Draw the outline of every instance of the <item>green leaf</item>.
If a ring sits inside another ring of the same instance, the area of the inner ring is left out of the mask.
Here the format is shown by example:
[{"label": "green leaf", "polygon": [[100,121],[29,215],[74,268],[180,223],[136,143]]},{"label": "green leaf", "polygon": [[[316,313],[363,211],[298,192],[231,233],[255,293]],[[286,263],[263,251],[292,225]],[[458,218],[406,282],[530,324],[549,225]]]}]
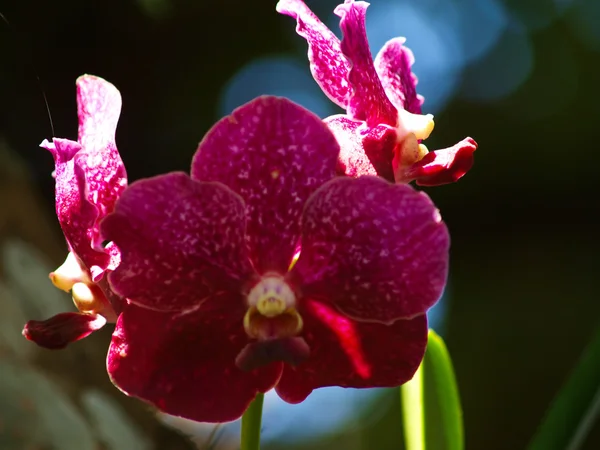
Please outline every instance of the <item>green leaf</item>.
[{"label": "green leaf", "polygon": [[464,442],[462,413],[458,391],[451,360],[443,339],[430,329],[427,348],[424,359],[413,379],[401,387],[401,395],[405,441],[406,450],[464,450]]},{"label": "green leaf", "polygon": [[18,362],[2,359],[0,366],[0,417],[2,428],[0,435],[0,448],[4,450],[43,448],[48,449],[73,450],[94,450],[100,447],[94,436],[91,427],[63,389],[31,366]]},{"label": "green leaf", "polygon": [[571,375],[554,400],[543,421],[529,445],[527,450],[575,450],[581,447],[600,412],[600,326]]},{"label": "green leaf", "polygon": [[80,402],[84,409],[95,432],[96,437],[105,445],[101,448],[108,450],[150,450],[153,446],[151,442],[130,418],[126,414],[117,401],[110,396],[99,390],[94,388],[90,388],[83,392],[80,398]]},{"label": "green leaf", "polygon": [[242,417],[241,432],[241,450],[260,450],[260,440],[262,416],[262,410],[264,398],[264,394],[258,393]]}]

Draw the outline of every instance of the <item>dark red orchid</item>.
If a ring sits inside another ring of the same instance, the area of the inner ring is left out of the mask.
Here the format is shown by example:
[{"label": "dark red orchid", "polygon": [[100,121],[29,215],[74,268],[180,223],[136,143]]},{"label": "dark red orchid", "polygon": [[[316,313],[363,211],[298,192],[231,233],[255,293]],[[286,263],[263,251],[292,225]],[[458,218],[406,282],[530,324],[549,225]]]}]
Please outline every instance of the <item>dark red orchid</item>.
[{"label": "dark red orchid", "polygon": [[327,117],[325,121],[341,145],[340,161],[344,174],[352,176],[377,175],[399,183],[406,183],[415,180],[417,184],[425,186],[440,185],[457,181],[471,168],[477,144],[473,139],[467,138],[449,148],[430,152],[421,142],[429,136],[434,127],[433,116],[420,114],[423,98],[416,93],[417,77],[410,71],[414,60],[412,52],[404,46],[405,38],[394,38],[387,42],[373,61],[367,39],[365,25],[366,10],[369,4],[361,1],[347,0],[334,10],[339,17],[343,38],[341,42],[314,14],[302,0],[280,0],[277,5],[277,11],[297,19],[297,33],[306,39],[309,45],[308,56],[313,76],[325,94],[335,103],[346,110],[346,114]]},{"label": "dark red orchid", "polygon": [[138,397],[171,414],[209,423],[238,419],[258,392],[265,392],[274,387],[282,399],[292,403],[302,402],[315,388],[326,386],[362,387],[397,386],[412,378],[424,354],[427,337],[426,310],[439,299],[447,276],[449,236],[431,199],[407,185],[395,185],[376,177],[334,177],[340,148],[334,136],[317,116],[286,99],[261,96],[218,122],[203,139],[192,161],[191,174],[172,173],[134,182],[120,197],[113,212],[100,224],[104,236],[114,242],[121,251],[122,262],[109,277],[110,284],[127,302],[118,320],[108,355],[108,370],[114,384],[129,395]]},{"label": "dark red orchid", "polygon": [[120,256],[116,247],[111,243],[103,245],[99,232],[99,222],[113,210],[115,202],[127,185],[126,172],[115,143],[115,133],[121,108],[121,95],[113,85],[98,77],[85,75],[76,81],[79,125],[77,142],[55,137],[52,142],[45,141],[40,145],[51,152],[55,161],[56,197],[56,212],[70,251],[65,263],[49,276],[57,288],[70,292],[80,313],[70,312],[62,313],[44,321],[29,321],[22,332],[26,338],[46,348],[62,348],[100,328],[108,321],[116,322],[120,300],[108,286],[105,273],[118,265]]}]

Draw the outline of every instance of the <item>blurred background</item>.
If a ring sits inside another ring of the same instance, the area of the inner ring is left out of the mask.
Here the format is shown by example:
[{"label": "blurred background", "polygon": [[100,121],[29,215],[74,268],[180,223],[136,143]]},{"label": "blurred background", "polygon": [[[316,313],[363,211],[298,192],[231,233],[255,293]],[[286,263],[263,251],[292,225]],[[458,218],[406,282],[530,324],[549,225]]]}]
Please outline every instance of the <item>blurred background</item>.
[{"label": "blurred background", "polygon": [[[436,115],[436,129],[427,142],[429,149],[448,147],[469,134],[479,142],[475,166],[459,183],[427,190],[449,225],[453,240],[450,281],[443,304],[432,321],[445,338],[453,356],[463,403],[468,449],[523,449],[590,337],[600,317],[597,287],[600,219],[598,213],[600,85],[600,2],[593,0],[373,0],[367,15],[367,28],[374,55],[388,38],[404,35],[415,55],[419,92],[425,96],[424,111]],[[237,448],[237,424],[215,427],[159,416],[142,403],[120,394],[109,382],[103,365],[111,327],[59,352],[40,350],[20,336],[20,331],[27,318],[41,319],[71,308],[69,297],[53,288],[46,275],[63,260],[67,252],[54,213],[53,158],[37,146],[45,137],[77,138],[75,79],[84,72],[99,75],[117,85],[124,99],[117,141],[131,181],[172,170],[187,170],[198,142],[216,120],[260,93],[288,96],[323,117],[339,112],[320,91],[308,72],[305,41],[294,33],[295,21],[275,13],[275,0],[55,0],[0,0],[0,11],[10,23],[0,23],[0,449],[39,450]],[[267,449],[402,449],[397,390],[362,391],[327,389],[316,392],[303,405],[287,406],[273,396],[267,396],[263,435]],[[313,0],[306,3],[339,35],[334,0]],[[588,450],[600,448],[600,426],[594,428],[585,445]]]}]

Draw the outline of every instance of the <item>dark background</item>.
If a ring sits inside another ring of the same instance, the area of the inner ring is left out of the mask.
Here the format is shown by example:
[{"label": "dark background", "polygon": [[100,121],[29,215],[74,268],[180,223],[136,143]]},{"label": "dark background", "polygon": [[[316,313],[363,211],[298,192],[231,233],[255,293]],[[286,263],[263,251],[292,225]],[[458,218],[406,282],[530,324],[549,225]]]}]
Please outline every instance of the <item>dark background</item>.
[{"label": "dark background", "polygon": [[[584,348],[600,318],[597,283],[600,246],[597,189],[600,104],[599,45],[577,32],[577,8],[587,2],[575,1],[546,25],[527,31],[535,55],[531,75],[510,95],[486,102],[468,100],[459,95],[436,115],[436,130],[428,142],[429,149],[449,146],[467,134],[479,141],[475,166],[459,183],[427,190],[440,209],[452,233],[451,289],[445,337],[453,356],[464,409],[468,449],[523,449],[551,400]],[[32,189],[38,192],[56,239],[60,244],[60,231],[53,218],[53,159],[37,145],[46,137],[76,138],[75,79],[84,72],[99,75],[117,85],[123,97],[123,110],[116,139],[131,181],[171,170],[187,170],[197,143],[218,117],[218,100],[225,82],[250,60],[267,54],[288,53],[305,63],[305,45],[293,32],[293,21],[274,12],[275,1],[211,0],[169,0],[154,7],[131,0],[78,1],[0,0],[0,9],[11,25],[0,24],[0,134],[28,166]],[[394,421],[390,417],[359,432],[369,435],[365,448],[398,448]],[[547,14],[554,1],[533,1],[527,12],[515,1],[503,3],[513,16]],[[461,92],[478,83],[477,72],[466,69]],[[514,64],[508,53],[493,70],[511,72]],[[107,345],[109,334],[105,334],[75,345]],[[599,448],[600,436],[597,426],[585,448]],[[335,2],[308,2],[320,11],[331,11]],[[54,128],[53,134],[41,91],[46,95]],[[19,205],[20,190],[14,190],[14,205]],[[485,68],[485,57],[477,67]],[[164,440],[161,448],[171,448]]]}]

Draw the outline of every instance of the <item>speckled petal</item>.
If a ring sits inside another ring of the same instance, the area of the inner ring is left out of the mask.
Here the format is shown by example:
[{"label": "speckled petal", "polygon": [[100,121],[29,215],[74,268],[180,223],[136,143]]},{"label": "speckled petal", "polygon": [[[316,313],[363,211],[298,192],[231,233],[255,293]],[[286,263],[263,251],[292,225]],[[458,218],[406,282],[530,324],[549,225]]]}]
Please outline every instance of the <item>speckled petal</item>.
[{"label": "speckled petal", "polygon": [[106,323],[106,319],[100,315],[94,314],[84,314],[72,312],[58,314],[44,321],[40,321],[30,320],[25,326],[22,333],[27,339],[34,342],[40,346],[49,349],[62,349],[71,343],[84,338],[93,332],[103,327]]},{"label": "speckled petal", "polygon": [[[107,365],[109,374],[114,384],[127,394],[149,402],[164,412],[189,419],[204,422],[222,422],[234,420],[241,416],[257,392],[265,392],[274,386],[281,374],[281,362],[248,372],[241,371],[235,364],[236,356],[248,342],[242,325],[243,305],[240,301],[238,307],[204,313],[176,314],[152,311],[131,305],[125,308],[116,325],[108,355]],[[236,305],[235,300],[219,302],[223,304]]]},{"label": "speckled petal", "polygon": [[390,100],[397,109],[404,109],[415,114],[420,114],[424,98],[416,93],[417,78],[410,69],[414,62],[414,56],[412,52],[409,48],[403,46],[406,40],[404,37],[397,37],[386,42],[377,55],[375,59],[375,68],[387,95]]},{"label": "speckled petal", "polygon": [[426,186],[437,186],[458,181],[461,177],[469,171],[474,162],[474,152],[477,147],[477,143],[471,138],[466,138],[452,147],[430,152],[421,159],[396,176],[397,182],[406,182],[416,180],[417,185]]},{"label": "speckled petal", "polygon": [[335,175],[339,147],[334,136],[316,115],[287,99],[264,96],[249,102],[218,122],[207,134],[200,144],[192,164],[192,178],[205,181],[220,181],[244,198],[247,210],[247,242],[252,262],[259,273],[270,271],[285,273],[292,259],[300,233],[300,218],[305,202],[316,189]]},{"label": "speckled petal", "polygon": [[289,276],[301,285],[303,296],[334,305],[347,316],[359,320],[388,323],[421,315],[438,300],[442,293],[447,278],[449,241],[448,231],[437,210],[427,195],[406,185],[394,185],[379,178],[366,176],[357,179],[339,178],[322,187],[308,202],[303,219],[302,250],[297,262]]},{"label": "speckled petal", "polygon": [[81,170],[75,171],[73,156],[83,148],[79,143],[65,139],[54,138],[52,143],[44,139],[41,146],[53,154],[55,162],[54,176],[56,181],[55,193],[56,199],[56,213],[63,232],[71,251],[76,254],[89,271],[94,266],[96,273],[108,265],[110,257],[101,250],[92,248],[92,242],[96,220],[98,216],[98,211],[87,199],[85,193],[86,179]]},{"label": "speckled petal", "polygon": [[423,357],[427,341],[427,321],[424,314],[411,320],[399,320],[390,325],[357,322],[346,317],[332,308],[318,302],[309,302],[306,309],[304,337],[311,350],[310,358],[295,367],[286,365],[276,390],[280,397],[290,403],[298,403],[304,400],[314,389],[329,386],[336,386],[356,388],[391,387],[399,386],[412,378]]},{"label": "speckled petal", "polygon": [[66,238],[72,250],[90,271],[93,279],[97,280],[110,261],[110,256],[104,251],[98,228],[99,221],[113,210],[115,201],[127,184],[125,169],[117,150],[115,142],[115,133],[121,106],[121,98],[119,92],[113,85],[98,77],[86,75],[77,79],[77,99],[79,123],[79,133],[78,142],[55,138],[52,143],[45,141],[40,145],[52,152],[55,160],[56,196],[56,209],[58,218]]},{"label": "speckled petal", "polygon": [[344,115],[329,116],[324,121],[335,136],[340,146],[340,153],[339,162],[346,175],[354,177],[365,175],[377,175],[394,182],[394,173],[392,164],[394,149],[397,144],[397,131],[387,125],[378,125],[370,128],[365,122],[352,119]]},{"label": "speckled petal", "polygon": [[398,121],[397,111],[386,95],[383,87],[375,69],[366,35],[365,22],[366,11],[368,3],[360,1],[341,4],[335,10],[335,14],[340,17],[340,27],[343,33],[343,38],[341,44],[341,50],[351,63],[348,78],[351,89],[347,111],[351,118],[366,121],[369,126],[375,126],[381,124],[385,124],[395,127]]},{"label": "speckled petal", "polygon": [[99,77],[88,75],[83,75],[76,80],[77,95],[77,105],[79,122],[78,131],[78,141],[89,153],[105,151],[108,145],[115,143],[115,135],[122,104],[120,93],[115,86]]},{"label": "speckled petal", "polygon": [[117,203],[115,212],[106,218],[101,225],[104,236],[115,243],[121,251],[121,262],[114,272],[109,275],[110,284],[115,292],[139,305],[158,310],[182,310],[199,307],[209,297],[220,291],[240,289],[240,281],[251,271],[244,244],[245,213],[243,202],[240,197],[221,184],[197,182],[184,173],[172,173],[134,182],[123,194]]},{"label": "speckled petal", "polygon": [[277,3],[276,10],[297,20],[296,32],[308,41],[308,56],[310,64],[310,68],[314,78],[325,94],[335,103],[346,110],[348,102],[349,89],[348,80],[348,74],[350,67],[348,62],[341,52],[339,39],[316,16],[306,5],[302,0],[281,0]]}]

